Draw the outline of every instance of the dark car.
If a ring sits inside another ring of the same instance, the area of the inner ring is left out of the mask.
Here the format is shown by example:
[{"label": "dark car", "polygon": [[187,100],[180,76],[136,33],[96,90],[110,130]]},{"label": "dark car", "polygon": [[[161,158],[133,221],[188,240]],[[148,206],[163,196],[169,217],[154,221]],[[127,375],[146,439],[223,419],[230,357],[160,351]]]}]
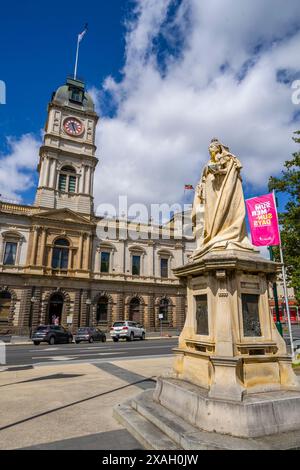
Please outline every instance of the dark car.
[{"label": "dark car", "polygon": [[72,343],[73,337],[71,333],[63,327],[58,325],[40,325],[34,332],[31,338],[34,344],[38,345],[42,342],[46,342],[50,345],[57,343]]},{"label": "dark car", "polygon": [[106,341],[106,337],[105,333],[100,330],[101,329],[90,327],[83,327],[78,329],[76,334],[75,336],[75,340],[76,344],[78,344],[82,341],[87,341],[90,343],[97,341],[105,342]]}]

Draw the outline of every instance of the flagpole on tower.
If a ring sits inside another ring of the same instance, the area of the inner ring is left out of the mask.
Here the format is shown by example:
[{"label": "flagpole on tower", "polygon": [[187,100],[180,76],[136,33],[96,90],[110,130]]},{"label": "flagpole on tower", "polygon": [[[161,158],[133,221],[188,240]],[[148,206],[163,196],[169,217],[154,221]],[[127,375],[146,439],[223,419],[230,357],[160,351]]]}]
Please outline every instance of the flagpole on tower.
[{"label": "flagpole on tower", "polygon": [[76,56],[74,70],[74,80],[76,80],[77,76],[78,60],[79,50],[79,46],[82,39],[86,33],[88,28],[88,24],[86,23],[84,27],[84,29],[79,35],[78,33],[77,41]]},{"label": "flagpole on tower", "polygon": [[78,59],[79,45],[80,41],[79,43],[79,37],[78,35],[77,44],[76,53],[76,57],[74,71],[74,80],[76,80],[77,74]]}]

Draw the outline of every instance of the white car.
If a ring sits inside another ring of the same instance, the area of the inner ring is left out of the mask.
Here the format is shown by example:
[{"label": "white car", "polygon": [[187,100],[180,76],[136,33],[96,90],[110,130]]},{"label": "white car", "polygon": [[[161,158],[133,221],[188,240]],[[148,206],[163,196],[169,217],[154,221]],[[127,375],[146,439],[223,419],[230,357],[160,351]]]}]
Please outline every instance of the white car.
[{"label": "white car", "polygon": [[145,329],[139,324],[133,321],[116,321],[111,328],[110,334],[114,342],[116,342],[120,339],[124,338],[128,341],[133,341],[136,337],[143,341],[145,338]]}]

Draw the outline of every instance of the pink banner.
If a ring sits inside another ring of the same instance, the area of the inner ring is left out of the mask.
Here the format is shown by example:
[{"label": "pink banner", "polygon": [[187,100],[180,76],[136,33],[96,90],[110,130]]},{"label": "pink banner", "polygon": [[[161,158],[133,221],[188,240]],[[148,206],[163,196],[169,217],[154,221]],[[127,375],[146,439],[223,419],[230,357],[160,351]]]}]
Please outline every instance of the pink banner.
[{"label": "pink banner", "polygon": [[269,246],[280,245],[280,237],[277,212],[275,199],[273,193],[245,200],[247,209],[252,239],[252,244],[256,246]]}]

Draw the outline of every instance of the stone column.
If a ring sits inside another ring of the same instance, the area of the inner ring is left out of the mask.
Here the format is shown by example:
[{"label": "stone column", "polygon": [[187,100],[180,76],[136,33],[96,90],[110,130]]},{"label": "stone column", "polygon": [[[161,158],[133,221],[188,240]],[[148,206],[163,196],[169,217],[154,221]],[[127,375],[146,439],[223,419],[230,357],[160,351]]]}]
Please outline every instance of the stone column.
[{"label": "stone column", "polygon": [[50,181],[49,185],[51,188],[56,189],[56,177],[55,179],[56,173],[56,159],[51,159],[50,176]]},{"label": "stone column", "polygon": [[73,265],[73,253],[74,255],[73,249],[70,248],[69,250],[68,263],[68,270],[71,270]]},{"label": "stone column", "polygon": [[89,165],[87,168],[87,180],[86,193],[89,194],[90,194],[91,186],[91,168]]},{"label": "stone column", "polygon": [[49,185],[49,178],[50,174],[49,170],[50,166],[50,160],[47,156],[45,164],[45,182],[44,186],[48,187]]},{"label": "stone column", "polygon": [[81,170],[81,173],[79,181],[79,193],[84,193],[84,189],[85,175],[85,167],[83,166]]},{"label": "stone column", "polygon": [[42,229],[41,243],[40,248],[40,260],[39,264],[42,266],[44,266],[44,259],[45,249],[46,241],[47,229],[43,228]]},{"label": "stone column", "polygon": [[38,242],[38,234],[39,228],[40,227],[36,226],[32,229],[34,229],[33,236],[32,248],[31,255],[31,260],[30,264],[33,265],[35,265],[36,259],[37,250]]},{"label": "stone column", "polygon": [[85,246],[85,258],[84,256],[85,264],[85,270],[89,270],[90,264],[90,254],[91,238],[90,234],[87,234]]},{"label": "stone column", "polygon": [[83,244],[83,239],[84,235],[81,231],[80,235],[79,244],[78,256],[77,265],[77,269],[79,269],[79,271],[82,267],[82,262]]},{"label": "stone column", "polygon": [[101,269],[100,262],[101,251],[100,249],[96,249],[95,254],[95,265],[94,272],[98,274],[100,273],[100,267]]}]

